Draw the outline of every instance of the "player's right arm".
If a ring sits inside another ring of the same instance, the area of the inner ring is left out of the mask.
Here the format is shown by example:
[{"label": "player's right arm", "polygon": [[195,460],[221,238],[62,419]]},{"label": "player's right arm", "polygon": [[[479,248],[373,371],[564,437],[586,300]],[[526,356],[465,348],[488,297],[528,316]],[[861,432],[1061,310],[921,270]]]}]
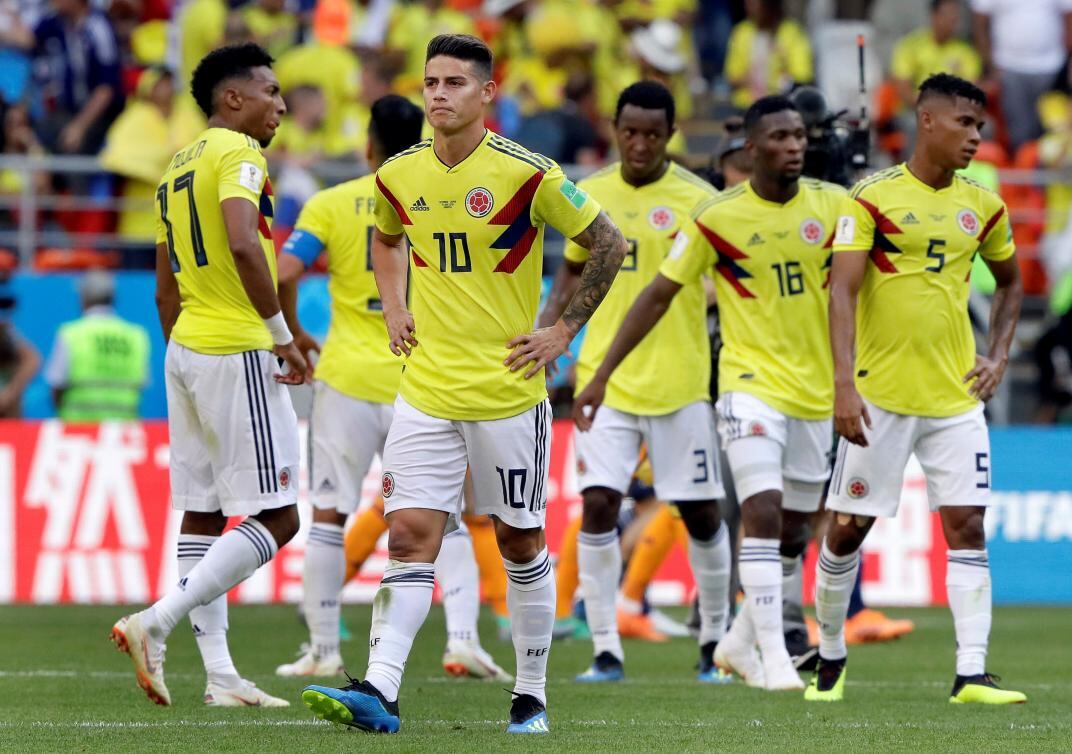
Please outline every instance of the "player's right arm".
[{"label": "player's right arm", "polygon": [[835,396],[834,423],[837,433],[851,443],[866,447],[868,442],[864,433],[864,423],[870,430],[871,422],[866,406],[855,385],[855,348],[857,299],[866,273],[869,252],[874,240],[875,222],[869,211],[857,201],[855,190],[843,202],[836,229],[830,283],[829,324],[831,346],[834,362]]},{"label": "player's right arm", "polygon": [[312,353],[320,353],[320,345],[301,325],[297,312],[297,284],[303,274],[316,260],[327,245],[321,239],[327,236],[330,220],[322,206],[321,193],[312,197],[302,209],[294,229],[281,250],[277,262],[277,275],[279,283],[279,297],[284,318],[293,335],[295,344],[311,366]]},{"label": "player's right arm", "polygon": [[156,288],[155,299],[159,318],[165,343],[169,342],[171,332],[181,309],[181,301],[177,283],[172,267],[166,241],[156,244],[156,259],[155,263],[156,281]]},{"label": "player's right arm", "polygon": [[418,345],[415,333],[415,322],[407,304],[408,253],[405,244],[404,228],[401,219],[388,198],[384,196],[380,179],[377,173],[374,207],[375,227],[373,234],[371,252],[374,275],[383,309],[383,315],[388,332],[390,350],[396,355],[411,355],[412,349]]},{"label": "player's right arm", "polygon": [[580,248],[569,242],[562,262],[557,271],[547,300],[537,322],[537,328],[551,327],[559,318],[575,295],[580,287],[581,277],[587,257],[587,253],[580,261],[571,258],[571,247]]}]

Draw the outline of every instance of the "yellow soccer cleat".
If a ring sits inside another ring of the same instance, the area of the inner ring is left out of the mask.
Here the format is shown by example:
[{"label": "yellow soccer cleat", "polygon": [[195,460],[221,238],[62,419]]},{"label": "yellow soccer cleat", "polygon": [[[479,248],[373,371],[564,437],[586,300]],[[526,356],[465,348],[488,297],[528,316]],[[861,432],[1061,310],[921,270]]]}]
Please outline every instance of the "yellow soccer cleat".
[{"label": "yellow soccer cleat", "polygon": [[1000,678],[989,673],[973,676],[957,676],[949,702],[953,704],[988,704],[993,705],[1016,704],[1023,704],[1027,702],[1027,696],[1020,692],[1002,689],[996,685]]},{"label": "yellow soccer cleat", "polygon": [[843,700],[846,674],[846,659],[834,660],[825,660],[821,656],[815,673],[805,692],[804,697],[806,701],[825,702],[838,702]]}]

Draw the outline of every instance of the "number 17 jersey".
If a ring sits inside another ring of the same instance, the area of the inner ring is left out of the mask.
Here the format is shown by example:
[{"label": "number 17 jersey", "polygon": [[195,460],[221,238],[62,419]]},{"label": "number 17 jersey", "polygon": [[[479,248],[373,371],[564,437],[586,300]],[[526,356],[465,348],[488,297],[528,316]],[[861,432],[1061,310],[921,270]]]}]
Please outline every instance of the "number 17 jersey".
[{"label": "number 17 jersey", "polygon": [[176,342],[198,353],[218,355],[254,350],[271,350],[274,344],[266,326],[251,303],[237,273],[222,214],[221,203],[230,197],[250,200],[260,211],[258,235],[272,279],[276,283],[276,260],[269,223],[273,215],[273,200],[266,162],[257,142],[247,135],[224,128],[208,128],[197,139],[174,156],[156,191],[158,216],[156,243],[167,245],[180,294],[181,310],[170,337]]}]

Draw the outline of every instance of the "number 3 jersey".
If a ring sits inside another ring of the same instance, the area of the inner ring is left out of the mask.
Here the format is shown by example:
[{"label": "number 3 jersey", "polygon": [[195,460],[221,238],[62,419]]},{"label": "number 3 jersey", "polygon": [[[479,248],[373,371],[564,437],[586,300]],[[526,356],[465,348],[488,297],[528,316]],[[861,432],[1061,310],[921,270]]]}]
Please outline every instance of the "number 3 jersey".
[{"label": "number 3 jersey", "polygon": [[437,158],[431,140],[426,140],[386,161],[376,174],[375,225],[385,235],[405,234],[410,244],[410,299],[418,345],[406,362],[399,391],[405,400],[426,414],[445,419],[473,421],[498,419],[521,414],[547,396],[543,374],[524,380],[524,370],[511,373],[503,363],[509,354],[506,342],[534,328],[541,288],[544,229],[547,223],[569,238],[583,232],[601,211],[599,205],[569,181],[555,163],[488,131],[476,149],[459,164],[449,167]]},{"label": "number 3 jersey", "polygon": [[[599,367],[633,303],[658,272],[682,223],[687,223],[698,205],[718,194],[713,187],[679,166],[672,163],[658,180],[636,188],[622,179],[620,163],[615,163],[580,182],[579,186],[600,202],[628,240],[629,252],[607,295],[588,324],[577,363],[577,392],[582,391]],[[710,347],[706,324],[706,301],[701,279],[680,290],[659,323],[616,369],[608,384],[605,403],[613,409],[637,415],[666,415],[696,401],[709,400],[710,370]],[[574,243],[567,243],[564,256],[570,261],[585,262],[589,251]]]},{"label": "number 3 jersey", "polygon": [[255,139],[225,128],[210,128],[174,156],[157,189],[157,244],[167,244],[181,299],[181,311],[170,336],[175,342],[202,354],[229,354],[252,350],[271,350],[274,344],[266,326],[249,299],[235,268],[220,204],[228,198],[243,198],[253,203],[260,212],[258,234],[272,278],[276,282],[276,259],[269,223],[273,215],[272,191],[265,160]]},{"label": "number 3 jersey", "polygon": [[995,193],[957,174],[951,185],[939,191],[919,181],[904,164],[880,172],[858,183],[844,202],[834,243],[834,253],[866,251],[869,258],[857,305],[856,384],[861,395],[874,404],[893,413],[932,417],[948,417],[969,411],[979,404],[962,380],[975,364],[975,344],[967,311],[971,265],[976,252],[991,261],[1007,260],[1015,253],[1005,204]]},{"label": "number 3 jersey", "polygon": [[723,343],[719,361],[719,393],[740,391],[755,396],[787,416],[804,420],[824,420],[832,415],[833,377],[827,320],[828,278],[835,221],[845,192],[840,186],[801,178],[797,194],[783,205],[757,196],[748,181],[699,206],[692,222],[681,231],[660,273],[685,286],[713,268]]}]

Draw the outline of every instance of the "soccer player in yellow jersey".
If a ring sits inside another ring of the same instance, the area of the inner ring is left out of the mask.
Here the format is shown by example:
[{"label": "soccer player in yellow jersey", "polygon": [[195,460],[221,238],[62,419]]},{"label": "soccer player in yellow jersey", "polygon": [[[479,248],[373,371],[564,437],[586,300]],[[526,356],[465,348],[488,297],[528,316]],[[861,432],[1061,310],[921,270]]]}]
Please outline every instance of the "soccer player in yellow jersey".
[{"label": "soccer player in yellow jersey", "polygon": [[[825,281],[834,224],[844,189],[801,177],[806,136],[802,119],[789,99],[773,95],[756,101],[745,114],[746,145],[755,165],[750,180],[702,204],[681,231],[654,281],[638,297],[593,379],[575,402],[574,417],[583,431],[593,425],[609,382],[616,369],[667,311],[677,295],[710,270],[716,282],[723,345],[719,362],[718,426],[741,505],[744,533],[739,556],[739,575],[747,598],[731,629],[715,650],[715,663],[742,676],[749,685],[775,690],[804,688],[785,647],[782,618],[783,563],[795,565],[806,544],[808,515],[817,510],[828,469],[826,458],[831,429],[832,389],[829,343],[825,325],[826,297]],[[755,654],[758,641],[763,662]]]},{"label": "soccer player in yellow jersey", "polygon": [[[555,613],[554,581],[543,532],[547,493],[550,423],[543,368],[560,355],[605,296],[626,253],[625,239],[596,203],[567,179],[556,164],[484,129],[484,108],[495,98],[491,52],[483,42],[467,35],[439,35],[428,44],[423,94],[434,137],[386,161],[376,173],[373,263],[392,352],[408,357],[384,453],[382,486],[389,529],[390,558],[374,603],[367,675],[342,689],[308,686],[302,699],[322,718],[380,732],[399,731],[398,696],[405,660],[430,607],[434,564],[445,528],[457,514],[467,467],[471,470],[477,513],[492,516],[509,581],[508,594],[517,667],[508,733],[547,733],[546,667]],[[539,302],[543,232],[548,224],[591,251],[579,290],[559,321],[550,327],[532,330]]]},{"label": "soccer player in yellow jersey", "polygon": [[[978,149],[986,101],[984,93],[966,80],[939,73],[922,82],[916,106],[917,140],[910,160],[859,182],[844,203],[835,235],[829,322],[835,373],[835,423],[840,439],[827,507],[832,513],[817,565],[816,610],[821,632],[820,663],[804,698],[823,702],[843,699],[846,655],[844,620],[859,561],[858,550],[877,516],[896,516],[905,464],[914,452],[926,475],[930,507],[940,514],[948,547],[947,591],[956,633],[956,674],[950,702],[1000,704],[1026,702],[1023,693],[999,689],[985,667],[991,616],[991,585],[983,522],[990,491],[991,460],[984,406],[1003,378],[1023,295],[1007,210],[999,195],[959,175]],[[977,355],[966,308],[972,259],[980,254],[995,277],[987,355]]]},{"label": "soccer player in yellow jersey", "polygon": [[[303,577],[305,618],[310,630],[309,646],[296,661],[277,667],[277,674],[285,676],[340,675],[344,669],[339,649],[339,595],[344,583],[343,527],[360,502],[362,484],[375,455],[383,451],[402,372],[402,360],[386,349],[387,333],[371,264],[375,175],[368,175],[316,193],[305,205],[279,259],[280,283],[295,283],[326,249],[332,305],[331,325],[317,369],[310,423],[310,478],[313,519],[306,546]],[[477,631],[479,608],[479,579],[468,531],[462,526],[445,538],[435,569],[443,590],[449,645],[443,664],[451,673],[513,681],[480,646]],[[424,119],[422,110],[404,97],[389,94],[372,104],[367,155],[372,168],[419,141]],[[316,344],[300,327],[293,297],[282,301],[285,315],[300,347],[316,349]]]},{"label": "soccer player in yellow jersey", "polygon": [[[594,649],[594,663],[576,679],[585,682],[618,681],[624,677],[624,654],[617,625],[616,596],[623,565],[616,527],[622,498],[628,490],[642,442],[646,441],[652,465],[656,498],[675,502],[690,533],[689,559],[698,584],[702,624],[700,634],[700,681],[723,682],[730,679],[715,668],[712,654],[725,629],[731,559],[728,534],[721,522],[716,501],[724,493],[719,477],[709,390],[711,364],[706,326],[706,297],[699,275],[678,295],[650,336],[625,360],[607,383],[605,405],[588,430],[575,436],[579,484],[583,497],[583,523],[578,539],[579,578]],[[631,249],[605,301],[589,323],[577,363],[577,387],[580,392],[591,382],[633,302],[658,272],[682,224],[688,222],[695,209],[718,194],[713,187],[667,159],[667,144],[674,131],[675,104],[670,90],[655,81],[642,81],[625,88],[619,96],[614,124],[620,160],[581,182],[578,186],[601,203],[625,234]],[[570,242],[540,324],[549,324],[557,318],[579,285],[588,250]]]},{"label": "soccer player in yellow jersey", "polygon": [[[192,94],[208,119],[208,129],[173,158],[158,187],[157,298],[161,323],[168,345],[165,368],[169,421],[171,495],[174,507],[184,511],[178,542],[179,583],[149,609],[120,619],[112,629],[112,639],[133,661],[139,686],[159,705],[171,703],[163,674],[164,642],[179,621],[189,614],[208,675],[205,703],[220,706],[288,706],[237,675],[226,644],[227,612],[226,593],[269,560],[298,531],[297,486],[299,455],[297,421],[286,386],[306,380],[307,364],[286,326],[277,294],[274,246],[271,239],[272,191],[261,149],[271,141],[285,110],[269,54],[254,44],[221,48],[207,55],[193,72]],[[228,516],[245,516],[243,523],[223,534]]]}]

